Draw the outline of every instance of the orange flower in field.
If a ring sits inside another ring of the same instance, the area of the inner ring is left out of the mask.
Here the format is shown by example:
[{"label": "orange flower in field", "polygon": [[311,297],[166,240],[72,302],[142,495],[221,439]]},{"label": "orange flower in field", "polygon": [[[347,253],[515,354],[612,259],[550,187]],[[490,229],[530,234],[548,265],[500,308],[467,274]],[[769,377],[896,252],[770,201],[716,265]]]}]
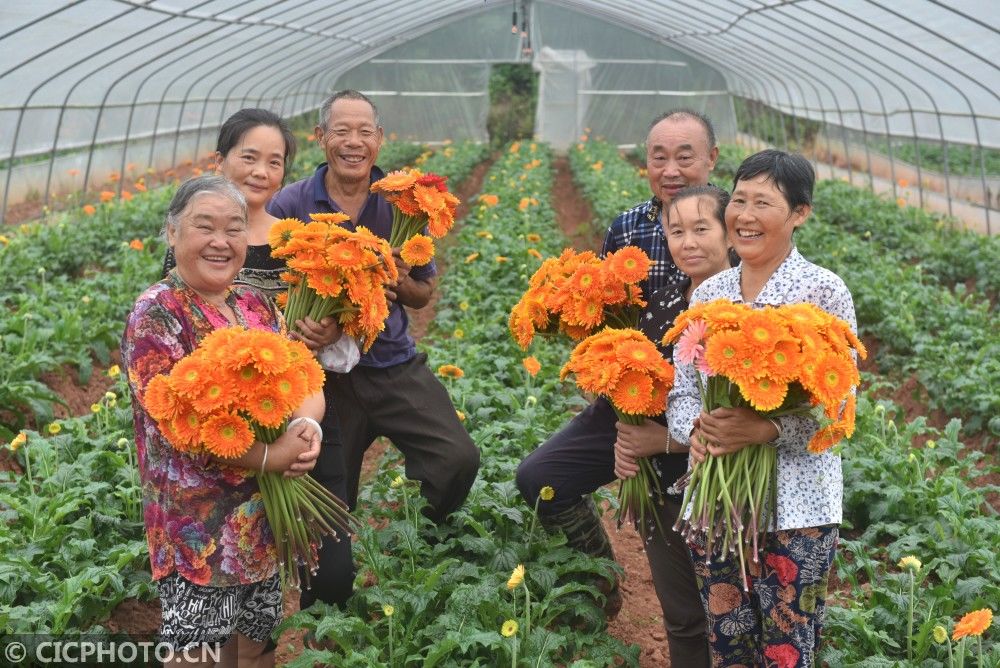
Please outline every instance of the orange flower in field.
[{"label": "orange flower in field", "polygon": [[738,370],[745,348],[744,338],[739,332],[717,332],[707,341],[705,354],[708,365],[715,373],[729,376]]},{"label": "orange flower in field", "polygon": [[631,369],[642,369],[651,363],[662,358],[658,350],[652,345],[646,342],[632,340],[623,342],[615,351],[617,359],[624,366]]},{"label": "orange flower in field", "polygon": [[537,249],[533,248],[529,248],[526,252],[533,257],[537,259],[543,259],[542,255]]},{"label": "orange flower in field", "polygon": [[479,197],[479,201],[483,204],[488,207],[494,207],[498,204],[499,200],[499,196],[492,194],[481,194]]},{"label": "orange flower in field", "polygon": [[778,382],[786,382],[796,377],[800,365],[801,355],[798,342],[788,338],[778,339],[771,351],[766,356],[766,363],[767,373]]},{"label": "orange flower in field", "polygon": [[537,375],[541,368],[540,362],[534,356],[530,356],[523,359],[522,364],[529,375],[533,377]]},{"label": "orange flower in field", "polygon": [[647,413],[650,398],[653,391],[653,383],[649,376],[641,371],[633,370],[628,370],[621,375],[615,384],[610,396],[613,403],[625,413],[635,415],[642,415]]},{"label": "orange flower in field", "polygon": [[121,199],[127,201],[131,201],[133,197],[132,193],[131,192],[127,190],[123,190],[121,194]]},{"label": "orange flower in field", "polygon": [[302,230],[305,226],[303,222],[297,219],[291,218],[285,218],[277,221],[271,225],[268,234],[268,242],[273,250],[282,250],[291,241],[293,234],[297,231]]},{"label": "orange flower in field", "polygon": [[991,626],[993,618],[993,613],[991,609],[987,608],[983,608],[966,614],[958,621],[953,632],[952,639],[956,641],[967,636],[981,636]]},{"label": "orange flower in field", "polygon": [[743,321],[742,329],[746,336],[747,344],[760,354],[765,354],[771,350],[777,341],[785,333],[780,323],[766,309],[749,313]]},{"label": "orange flower in field", "polygon": [[341,212],[333,212],[329,213],[310,213],[309,216],[311,221],[325,223],[329,225],[336,225],[350,220],[349,216]]},{"label": "orange flower in field", "polygon": [[134,182],[134,187],[137,191],[141,192],[145,192],[147,191],[147,187],[145,186],[143,182],[139,181],[135,183]]},{"label": "orange flower in field", "polygon": [[767,376],[755,378],[746,383],[738,385],[742,395],[758,411],[768,411],[780,407],[788,391],[788,385]]},{"label": "orange flower in field", "polygon": [[201,428],[199,437],[208,452],[224,458],[236,458],[241,456],[249,450],[254,441],[254,434],[248,423],[236,413],[221,413],[212,416],[205,420]]},{"label": "orange flower in field", "polygon": [[401,249],[401,256],[404,261],[413,266],[422,266],[427,264],[433,259],[435,251],[433,242],[431,238],[422,234],[416,234],[404,243]]},{"label": "orange flower in field", "polygon": [[418,170],[399,170],[390,172],[382,179],[371,185],[371,192],[386,194],[400,192],[410,189],[416,184],[417,180],[423,174]]},{"label": "orange flower in field", "polygon": [[342,241],[332,245],[327,249],[326,254],[327,260],[338,267],[346,269],[360,270],[364,265],[365,258],[362,247],[358,244],[350,241]]},{"label": "orange flower in field", "polygon": [[144,249],[144,243],[139,239],[134,239],[129,242],[129,246],[132,250],[141,251]]},{"label": "orange flower in field", "polygon": [[465,258],[465,263],[470,263],[474,261],[480,257],[480,253],[476,252],[474,252],[470,254]]},{"label": "orange flower in field", "polygon": [[518,209],[522,212],[526,211],[531,204],[531,199],[527,197],[523,197],[519,202]]},{"label": "orange flower in field", "polygon": [[101,202],[109,202],[115,199],[115,193],[112,191],[101,191],[100,198]]},{"label": "orange flower in field", "polygon": [[274,382],[274,391],[284,404],[288,406],[299,406],[305,400],[309,383],[308,378],[297,370],[291,372],[285,373]]},{"label": "orange flower in field", "polygon": [[[235,388],[238,394],[244,398],[253,396],[257,390],[264,376],[251,365],[246,366],[238,367],[232,377]],[[229,363],[227,359],[225,363]]]},{"label": "orange flower in field", "polygon": [[633,284],[646,279],[651,262],[645,252],[634,246],[627,246],[611,254],[606,258],[611,270],[622,282]]},{"label": "orange flower in field", "polygon": [[495,256],[495,262],[500,264],[509,262],[509,258],[505,256],[500,255],[496,255],[498,256]]},{"label": "orange flower in field", "polygon": [[83,212],[90,217],[96,213],[96,209],[92,204],[87,204],[82,207]]},{"label": "orange flower in field", "polygon": [[465,375],[462,369],[454,365],[447,364],[439,367],[438,370],[438,375],[444,377],[457,379],[461,378]]},{"label": "orange flower in field", "polygon": [[743,304],[735,304],[726,300],[716,300],[706,304],[698,317],[703,318],[711,330],[735,329],[739,327],[743,318],[753,309]]},{"label": "orange flower in field", "polygon": [[525,235],[525,240],[531,243],[536,243],[541,241],[541,236],[536,233],[529,233]]},{"label": "orange flower in field", "polygon": [[563,315],[563,321],[571,325],[576,325],[581,326],[589,330],[595,328],[600,325],[604,318],[603,305],[600,301],[594,298],[581,295],[581,297],[573,304],[573,308],[568,312],[564,310]]},{"label": "orange flower in field", "polygon": [[582,295],[595,295],[599,293],[603,287],[603,278],[600,266],[590,265],[580,265],[573,273],[570,277],[569,284],[570,288],[578,292]]}]

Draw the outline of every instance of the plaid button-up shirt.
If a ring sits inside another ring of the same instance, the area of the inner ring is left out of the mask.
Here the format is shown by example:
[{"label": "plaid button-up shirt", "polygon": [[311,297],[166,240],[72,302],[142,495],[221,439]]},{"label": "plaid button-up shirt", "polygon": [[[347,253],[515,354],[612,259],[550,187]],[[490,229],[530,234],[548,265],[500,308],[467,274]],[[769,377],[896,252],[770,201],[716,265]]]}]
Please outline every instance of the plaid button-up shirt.
[{"label": "plaid button-up shirt", "polygon": [[601,252],[602,257],[627,246],[635,246],[643,250],[653,263],[649,271],[649,279],[640,284],[644,297],[648,302],[650,293],[683,280],[687,276],[673,263],[660,220],[662,202],[655,196],[648,201],[641,203],[619,215],[608,229]]}]

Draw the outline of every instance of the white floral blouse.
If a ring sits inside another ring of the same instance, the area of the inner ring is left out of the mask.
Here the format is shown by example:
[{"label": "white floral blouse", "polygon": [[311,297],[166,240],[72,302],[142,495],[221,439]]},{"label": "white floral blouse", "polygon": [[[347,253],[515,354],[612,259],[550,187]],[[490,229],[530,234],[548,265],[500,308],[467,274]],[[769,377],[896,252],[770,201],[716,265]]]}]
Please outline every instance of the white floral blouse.
[{"label": "white floral blouse", "polygon": [[[816,421],[807,416],[785,416],[780,418],[781,434],[774,444],[778,451],[777,476],[777,525],[776,530],[794,529],[841,523],[843,483],[840,456],[829,451],[818,455],[807,452],[806,446],[818,427]],[[808,302],[845,321],[856,331],[856,317],[852,297],[842,279],[832,272],[808,261],[793,247],[790,254],[772,275],[750,306],[754,308]],[[679,442],[686,443],[701,409],[694,367],[678,363],[675,356],[676,379],[668,403],[668,417],[671,436]],[[695,290],[692,296],[692,304],[725,298],[737,303],[744,303],[740,286],[741,268],[736,267],[709,278]]]}]

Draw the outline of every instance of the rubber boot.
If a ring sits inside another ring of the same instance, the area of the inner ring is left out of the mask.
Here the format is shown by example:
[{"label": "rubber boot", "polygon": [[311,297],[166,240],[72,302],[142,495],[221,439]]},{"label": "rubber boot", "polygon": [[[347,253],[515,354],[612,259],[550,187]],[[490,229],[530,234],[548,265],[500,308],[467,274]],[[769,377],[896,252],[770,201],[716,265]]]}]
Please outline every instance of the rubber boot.
[{"label": "rubber boot", "polygon": [[[588,495],[571,508],[554,514],[544,515],[539,512],[539,522],[550,534],[560,530],[567,536],[567,545],[590,556],[615,560],[614,552],[592,498]],[[617,576],[610,583],[602,577],[595,585],[606,597],[604,610],[608,620],[616,617],[622,607],[622,598]]]}]

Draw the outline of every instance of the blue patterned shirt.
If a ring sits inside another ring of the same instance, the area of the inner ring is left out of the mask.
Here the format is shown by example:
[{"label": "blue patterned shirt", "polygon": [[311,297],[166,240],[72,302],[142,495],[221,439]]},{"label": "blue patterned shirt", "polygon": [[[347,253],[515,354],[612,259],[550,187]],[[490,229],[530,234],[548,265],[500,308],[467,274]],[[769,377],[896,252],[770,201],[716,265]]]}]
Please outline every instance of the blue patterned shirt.
[{"label": "blue patterned shirt", "polygon": [[[777,448],[777,522],[776,531],[841,523],[843,482],[840,456],[829,450],[819,455],[808,453],[806,446],[818,428],[817,422],[809,416],[794,415],[780,417],[781,433],[774,444]],[[840,277],[828,270],[808,261],[793,247],[790,254],[772,275],[750,306],[754,308],[808,302],[845,321],[856,333],[856,317],[851,294]],[[671,437],[686,444],[702,406],[693,366],[680,364],[675,356],[675,383],[668,400],[668,417]],[[723,298],[745,304],[740,286],[741,267],[736,267],[709,278],[693,292],[692,304]]]},{"label": "blue patterned shirt", "polygon": [[627,246],[635,246],[643,250],[653,263],[649,271],[649,280],[640,283],[644,299],[649,300],[649,295],[664,287],[678,282],[687,277],[673,263],[660,220],[662,203],[658,198],[654,197],[649,200],[635,206],[619,215],[608,229],[605,238],[601,253],[602,257]]}]

